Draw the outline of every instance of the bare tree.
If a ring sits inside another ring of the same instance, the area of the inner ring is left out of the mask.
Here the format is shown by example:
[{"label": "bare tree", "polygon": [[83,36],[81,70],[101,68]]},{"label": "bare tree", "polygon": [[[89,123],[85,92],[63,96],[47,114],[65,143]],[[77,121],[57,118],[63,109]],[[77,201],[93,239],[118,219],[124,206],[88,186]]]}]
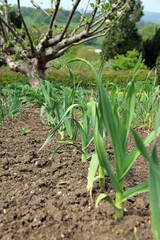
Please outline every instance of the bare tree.
[{"label": "bare tree", "polygon": [[[106,34],[122,16],[129,7],[129,0],[124,3],[124,1],[119,0],[112,4],[108,3],[104,0],[95,0],[95,4],[91,0],[86,1],[86,6],[85,10],[81,15],[81,19],[78,25],[74,29],[70,30],[69,26],[81,0],[72,1],[72,8],[69,14],[65,25],[59,29],[56,23],[57,14],[60,9],[61,0],[51,0],[51,6],[50,4],[51,11],[49,12],[44,9],[33,0],[29,0],[35,8],[42,11],[51,19],[45,37],[42,38],[37,45],[34,44],[28,27],[23,18],[20,4],[20,0],[17,0],[17,9],[23,25],[23,31],[25,31],[27,41],[21,37],[21,35],[8,23],[8,15],[7,0],[0,0],[3,5],[4,9],[5,18],[0,14],[0,27],[3,37],[3,58],[10,68],[11,70],[23,73],[27,75],[32,88],[37,89],[41,84],[35,76],[36,75],[42,79],[45,79],[46,64],[50,61],[55,59],[61,56],[71,47],[92,39],[106,35]],[[93,7],[91,12],[87,11],[89,6]]]}]

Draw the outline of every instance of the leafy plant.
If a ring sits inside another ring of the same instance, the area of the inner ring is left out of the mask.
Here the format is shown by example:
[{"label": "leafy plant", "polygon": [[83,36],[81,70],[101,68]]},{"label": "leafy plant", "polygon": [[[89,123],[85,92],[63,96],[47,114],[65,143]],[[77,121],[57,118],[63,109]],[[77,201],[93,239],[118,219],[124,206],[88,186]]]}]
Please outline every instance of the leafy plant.
[{"label": "leafy plant", "polygon": [[[41,83],[42,95],[43,93],[44,100],[43,104],[41,108],[41,115],[42,121],[44,124],[48,124],[52,126],[55,126],[56,122],[56,115],[57,106],[59,105],[59,101],[58,96],[62,90],[59,86],[53,84],[48,81],[42,81],[42,80],[38,78]],[[44,121],[45,117],[47,120],[47,122]],[[59,115],[57,116],[58,118],[59,116]]]},{"label": "leafy plant", "polygon": [[[57,124],[53,129],[53,130],[49,136],[47,138],[40,150],[47,144],[48,144],[50,140],[54,137],[55,133],[62,127],[60,126],[65,126],[65,128],[70,138],[70,140],[62,141],[59,143],[63,143],[53,152],[52,157],[53,157],[56,152],[61,148],[64,146],[69,145],[75,146],[78,149],[82,152],[82,162],[85,162],[87,157],[87,148],[89,145],[93,140],[93,131],[90,132],[91,123],[88,115],[84,108],[77,104],[73,104],[69,106],[60,120]],[[80,120],[79,121],[74,118],[74,108],[81,108],[82,114],[82,119]],[[74,144],[75,139],[76,140],[78,133],[79,130],[81,138],[82,144],[82,149],[78,146]]]},{"label": "leafy plant", "polygon": [[[72,80],[73,84],[73,88],[71,92],[66,94],[64,93],[65,96],[62,102],[62,103],[57,104],[56,109],[56,110],[57,111],[53,110],[56,117],[57,117],[57,122],[56,120],[54,127],[53,125],[53,130],[46,140],[41,149],[52,139],[58,130],[61,134],[61,139],[65,139],[65,131],[66,131],[70,138],[70,140],[60,141],[61,145],[53,152],[52,156],[62,147],[68,145],[72,145],[80,149],[80,147],[74,144],[78,134],[78,130],[80,133],[82,144],[82,150],[81,148],[82,155],[82,162],[85,162],[87,157],[87,148],[89,144],[93,141],[93,130],[91,133],[90,130],[91,124],[89,116],[85,106],[84,105],[82,101],[82,97],[80,96],[79,92],[82,93],[78,89],[75,84],[75,79],[72,73],[69,68],[69,70],[70,76]],[[76,114],[76,108],[81,109],[79,113],[81,115],[80,118],[81,120],[76,119],[77,115]],[[47,98],[49,95],[47,92],[46,94]],[[52,109],[50,108],[49,113],[49,115]],[[83,94],[83,99],[84,97],[84,92]],[[46,105],[48,107],[47,102]],[[74,103],[77,102],[79,103]]]},{"label": "leafy plant", "polygon": [[26,129],[22,128],[21,131],[21,135],[26,135],[32,130],[30,129]]},{"label": "leafy plant", "polygon": [[9,84],[6,86],[1,90],[1,94],[6,97],[11,96],[15,94],[16,94],[17,98],[18,96],[20,100],[22,103],[32,104],[32,106],[41,106],[43,104],[44,100],[43,94],[41,89],[33,90],[28,84],[24,84],[20,83],[16,82],[18,83],[13,83]]}]

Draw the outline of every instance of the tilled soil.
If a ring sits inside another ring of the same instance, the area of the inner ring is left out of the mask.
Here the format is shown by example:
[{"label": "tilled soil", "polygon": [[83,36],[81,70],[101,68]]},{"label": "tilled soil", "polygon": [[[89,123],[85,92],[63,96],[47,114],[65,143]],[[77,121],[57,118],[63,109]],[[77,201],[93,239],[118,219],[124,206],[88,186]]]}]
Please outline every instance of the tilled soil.
[{"label": "tilled soil", "polygon": [[[38,151],[51,131],[50,127],[46,126],[41,123],[39,109],[32,109],[33,112],[27,112],[21,113],[13,119],[8,119],[0,129],[0,239],[5,240],[58,240],[62,239],[83,240],[128,240],[135,239],[134,234],[134,228],[136,227],[140,240],[152,239],[150,214],[148,193],[143,194],[133,197],[124,203],[124,219],[120,222],[114,220],[114,210],[112,206],[104,200],[100,203],[98,208],[95,208],[95,201],[98,195],[102,192],[108,193],[114,200],[114,192],[110,184],[108,176],[106,174],[106,188],[102,190],[99,189],[98,181],[94,183],[93,194],[93,202],[87,192],[87,176],[89,164],[89,160],[83,164],[81,161],[81,153],[73,147],[69,146],[62,148],[54,157],[52,161],[50,158],[51,154],[59,145],[58,141],[60,138],[58,133],[54,138],[47,146],[38,153]],[[148,171],[148,167],[146,161],[140,156],[125,179],[125,189],[132,187],[147,179]],[[114,158],[111,145],[108,141],[106,148],[110,161],[114,163]],[[129,137],[128,150],[129,152],[135,145],[132,137]],[[149,133],[143,129],[138,129],[139,134],[143,138]],[[21,135],[21,128],[32,130],[26,135]],[[89,147],[89,152],[94,150],[94,143]],[[80,138],[76,143],[80,146]],[[160,138],[157,142],[160,143]]]}]

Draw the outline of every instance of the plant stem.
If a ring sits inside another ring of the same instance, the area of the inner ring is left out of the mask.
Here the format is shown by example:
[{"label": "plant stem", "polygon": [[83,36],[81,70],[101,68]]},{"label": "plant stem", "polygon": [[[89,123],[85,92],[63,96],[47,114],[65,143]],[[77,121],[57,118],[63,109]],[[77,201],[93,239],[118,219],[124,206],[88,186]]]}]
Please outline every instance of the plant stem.
[{"label": "plant stem", "polygon": [[123,197],[123,180],[121,180],[120,184],[119,182],[122,192],[118,192],[116,193],[116,197],[115,206],[118,208],[115,208],[115,220],[120,219],[124,218],[123,217],[123,201],[122,203]]},{"label": "plant stem", "polygon": [[65,139],[65,129],[63,129],[61,133],[60,131],[61,136],[61,140]]},{"label": "plant stem", "polygon": [[105,181],[104,174],[104,170],[100,164],[99,165],[99,178],[100,176],[99,184],[100,188],[105,188]]},{"label": "plant stem", "polygon": [[86,151],[82,149],[85,154],[82,153],[81,157],[81,161],[84,162],[86,161]]}]

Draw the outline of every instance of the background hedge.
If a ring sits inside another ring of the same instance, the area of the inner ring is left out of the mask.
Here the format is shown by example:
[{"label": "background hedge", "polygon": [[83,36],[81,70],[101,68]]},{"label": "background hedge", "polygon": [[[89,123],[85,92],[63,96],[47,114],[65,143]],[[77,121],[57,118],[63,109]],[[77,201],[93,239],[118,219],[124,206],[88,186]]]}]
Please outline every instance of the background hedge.
[{"label": "background hedge", "polygon": [[[114,84],[115,84],[120,87],[126,87],[127,83],[131,80],[133,72],[134,71],[126,71],[120,70],[122,71],[115,71],[112,70],[108,71],[104,71],[103,74],[102,80],[104,84],[104,85],[109,84],[109,85]],[[55,70],[57,69],[49,69],[46,74],[46,80],[50,79],[53,83],[71,87],[73,86],[72,79],[71,81],[70,75],[67,69]],[[4,86],[11,83],[17,82],[21,82],[27,83],[27,78],[26,76],[21,74],[21,73],[11,71],[8,67],[4,66],[3,66],[1,67],[0,68],[0,86]],[[78,84],[85,88],[92,88],[96,87],[96,83],[93,75],[92,72],[88,71],[76,70],[72,71],[76,81],[77,86]],[[149,72],[149,70],[140,70],[136,76],[134,81],[139,81],[143,83],[147,82],[146,81],[146,78]],[[154,80],[154,72],[153,72],[148,79],[148,83],[151,84]]]},{"label": "background hedge", "polygon": [[0,69],[0,84],[2,85],[6,85],[12,83],[20,82],[24,82],[24,83],[28,82],[28,80],[26,76],[18,72],[11,71],[8,66],[1,66]]},{"label": "background hedge", "polygon": [[[109,84],[107,85],[115,84],[119,87],[126,87],[128,82],[132,79],[133,71],[129,70],[130,71],[115,71],[111,70],[109,71],[104,71],[103,73],[102,80],[104,84],[105,85]],[[53,83],[71,87],[73,86],[72,81],[69,74],[67,70],[51,70],[46,74],[46,78],[48,76],[51,80]],[[85,88],[96,87],[96,84],[95,79],[92,73],[93,72],[87,71],[74,70],[72,71],[76,81],[76,84],[80,84],[81,86]],[[135,78],[135,81],[138,82],[146,83],[146,79],[149,72],[149,70],[139,70],[139,71]],[[148,84],[152,84],[154,80],[155,76],[153,72],[149,77],[147,81]]]}]

